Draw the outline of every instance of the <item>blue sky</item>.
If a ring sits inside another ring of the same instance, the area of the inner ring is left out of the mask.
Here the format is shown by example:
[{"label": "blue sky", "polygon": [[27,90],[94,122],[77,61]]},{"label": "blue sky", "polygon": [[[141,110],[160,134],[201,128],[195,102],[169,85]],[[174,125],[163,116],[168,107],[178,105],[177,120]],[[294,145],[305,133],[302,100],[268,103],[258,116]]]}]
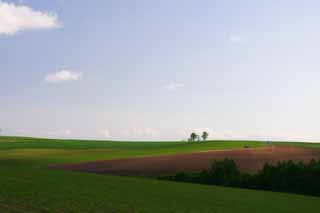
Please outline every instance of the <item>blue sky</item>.
[{"label": "blue sky", "polygon": [[200,1],[141,1],[115,1],[35,0],[5,1],[1,0],[0,6],[0,127],[4,135],[23,135],[44,137],[137,140],[179,140],[187,138],[191,131],[208,131],[210,138],[236,139],[295,140],[320,141],[319,120],[320,63],[318,58],[320,48],[319,1],[272,0],[268,1]]}]

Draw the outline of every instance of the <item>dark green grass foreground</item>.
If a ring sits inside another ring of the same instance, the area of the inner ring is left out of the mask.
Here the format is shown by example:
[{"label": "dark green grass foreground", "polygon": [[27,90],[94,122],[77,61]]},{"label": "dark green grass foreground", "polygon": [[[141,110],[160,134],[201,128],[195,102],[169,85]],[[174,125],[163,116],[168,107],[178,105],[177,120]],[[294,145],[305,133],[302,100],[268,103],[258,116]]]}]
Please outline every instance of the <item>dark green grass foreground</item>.
[{"label": "dark green grass foreground", "polygon": [[238,189],[222,187],[170,182],[144,178],[122,177],[46,169],[48,165],[54,163],[63,163],[78,162],[90,160],[109,159],[169,154],[215,149],[240,148],[246,145],[253,147],[261,147],[265,144],[260,142],[230,141],[210,142],[202,144],[190,144],[183,142],[163,143],[165,142],[149,143],[86,141],[54,140],[25,138],[8,138],[0,137],[0,212],[111,212],[227,212],[263,212],[320,212],[320,198],[280,193]]}]

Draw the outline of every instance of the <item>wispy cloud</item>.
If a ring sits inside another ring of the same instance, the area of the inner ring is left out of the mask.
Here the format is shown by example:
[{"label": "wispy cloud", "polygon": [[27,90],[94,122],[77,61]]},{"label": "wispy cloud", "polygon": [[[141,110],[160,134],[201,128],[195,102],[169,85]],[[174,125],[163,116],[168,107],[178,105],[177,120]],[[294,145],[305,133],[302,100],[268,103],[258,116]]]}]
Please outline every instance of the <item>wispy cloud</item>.
[{"label": "wispy cloud", "polygon": [[228,42],[235,43],[242,43],[244,41],[242,37],[238,35],[230,35],[228,39],[230,41]]},{"label": "wispy cloud", "polygon": [[171,91],[173,91],[184,87],[185,85],[181,83],[175,82],[171,82],[173,83],[170,83],[164,86],[165,89]]},{"label": "wispy cloud", "polygon": [[73,72],[68,70],[61,70],[61,71],[47,75],[44,80],[47,83],[56,83],[68,81],[74,81],[78,80],[82,77],[82,73]]},{"label": "wispy cloud", "polygon": [[48,29],[55,28],[60,26],[57,14],[39,11],[37,11],[32,8],[28,6],[21,5],[17,5],[13,3],[4,2],[0,0],[0,34],[12,35],[18,32],[23,30],[42,29]]},{"label": "wispy cloud", "polygon": [[157,129],[146,127],[148,128],[142,127],[132,127],[134,128],[129,128],[125,130],[120,133],[124,138],[133,139],[156,139],[160,137],[160,133]]},{"label": "wispy cloud", "polygon": [[110,138],[111,136],[110,131],[108,129],[104,129],[99,131],[100,135],[101,135],[105,138]]},{"label": "wispy cloud", "polygon": [[63,135],[70,136],[72,133],[72,131],[68,129],[63,130],[61,131]]}]

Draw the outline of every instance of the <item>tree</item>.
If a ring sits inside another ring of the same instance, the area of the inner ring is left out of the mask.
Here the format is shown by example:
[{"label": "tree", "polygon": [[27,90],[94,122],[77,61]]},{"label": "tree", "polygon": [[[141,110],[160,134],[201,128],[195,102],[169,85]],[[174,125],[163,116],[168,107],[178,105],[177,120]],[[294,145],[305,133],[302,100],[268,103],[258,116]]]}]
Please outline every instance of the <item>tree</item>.
[{"label": "tree", "polygon": [[197,139],[198,135],[196,133],[192,132],[190,136],[190,140],[193,141],[195,141]]},{"label": "tree", "polygon": [[201,136],[204,141],[207,139],[209,134],[207,134],[209,133],[205,131],[201,134],[203,135]]}]

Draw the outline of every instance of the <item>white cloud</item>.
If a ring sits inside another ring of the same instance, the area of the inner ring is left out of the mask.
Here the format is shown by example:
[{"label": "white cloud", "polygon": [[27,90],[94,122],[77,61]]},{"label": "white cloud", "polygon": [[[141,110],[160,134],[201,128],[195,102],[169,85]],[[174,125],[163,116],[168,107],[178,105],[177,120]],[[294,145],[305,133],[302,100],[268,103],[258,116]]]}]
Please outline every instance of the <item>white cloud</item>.
[{"label": "white cloud", "polygon": [[125,130],[120,133],[124,138],[131,139],[136,139],[138,140],[143,139],[141,140],[150,139],[157,139],[160,137],[160,133],[157,129],[151,128],[146,128],[142,127],[138,128],[137,127],[133,127]]},{"label": "white cloud", "polygon": [[179,89],[184,87],[184,84],[175,82],[168,84],[164,86],[165,89],[171,91]]},{"label": "white cloud", "polygon": [[78,80],[82,77],[82,73],[78,73],[67,70],[61,70],[61,71],[51,74],[50,74],[45,77],[44,81],[48,83],[57,83],[65,81],[74,81]]},{"label": "white cloud", "polygon": [[46,29],[55,28],[60,26],[58,19],[58,17],[55,13],[51,13],[39,11],[37,11],[27,6],[4,2],[0,0],[0,34],[11,35],[23,30],[40,29]]},{"label": "white cloud", "polygon": [[230,35],[228,39],[231,43],[242,43],[243,42],[243,38],[238,35]]},{"label": "white cloud", "polygon": [[72,134],[72,131],[68,129],[63,130],[61,131],[63,135],[67,135],[68,136]]},{"label": "white cloud", "polygon": [[100,133],[103,137],[108,138],[112,137],[111,136],[110,131],[106,129],[102,130],[101,129]]},{"label": "white cloud", "polygon": [[24,134],[27,135],[38,137],[42,137],[57,138],[73,138],[74,136],[73,131],[72,131],[69,129],[52,129],[42,130],[42,132],[37,131],[39,130],[30,129],[32,130],[28,129],[30,130],[28,131],[21,131],[22,136],[23,134],[23,132],[25,132]]},{"label": "white cloud", "polygon": [[108,138],[106,139],[123,140],[158,140],[160,137],[160,133],[157,129],[145,127],[128,127],[130,128],[120,129],[114,128],[110,130],[111,129],[100,129],[98,132],[98,137],[99,139],[103,139]]}]

